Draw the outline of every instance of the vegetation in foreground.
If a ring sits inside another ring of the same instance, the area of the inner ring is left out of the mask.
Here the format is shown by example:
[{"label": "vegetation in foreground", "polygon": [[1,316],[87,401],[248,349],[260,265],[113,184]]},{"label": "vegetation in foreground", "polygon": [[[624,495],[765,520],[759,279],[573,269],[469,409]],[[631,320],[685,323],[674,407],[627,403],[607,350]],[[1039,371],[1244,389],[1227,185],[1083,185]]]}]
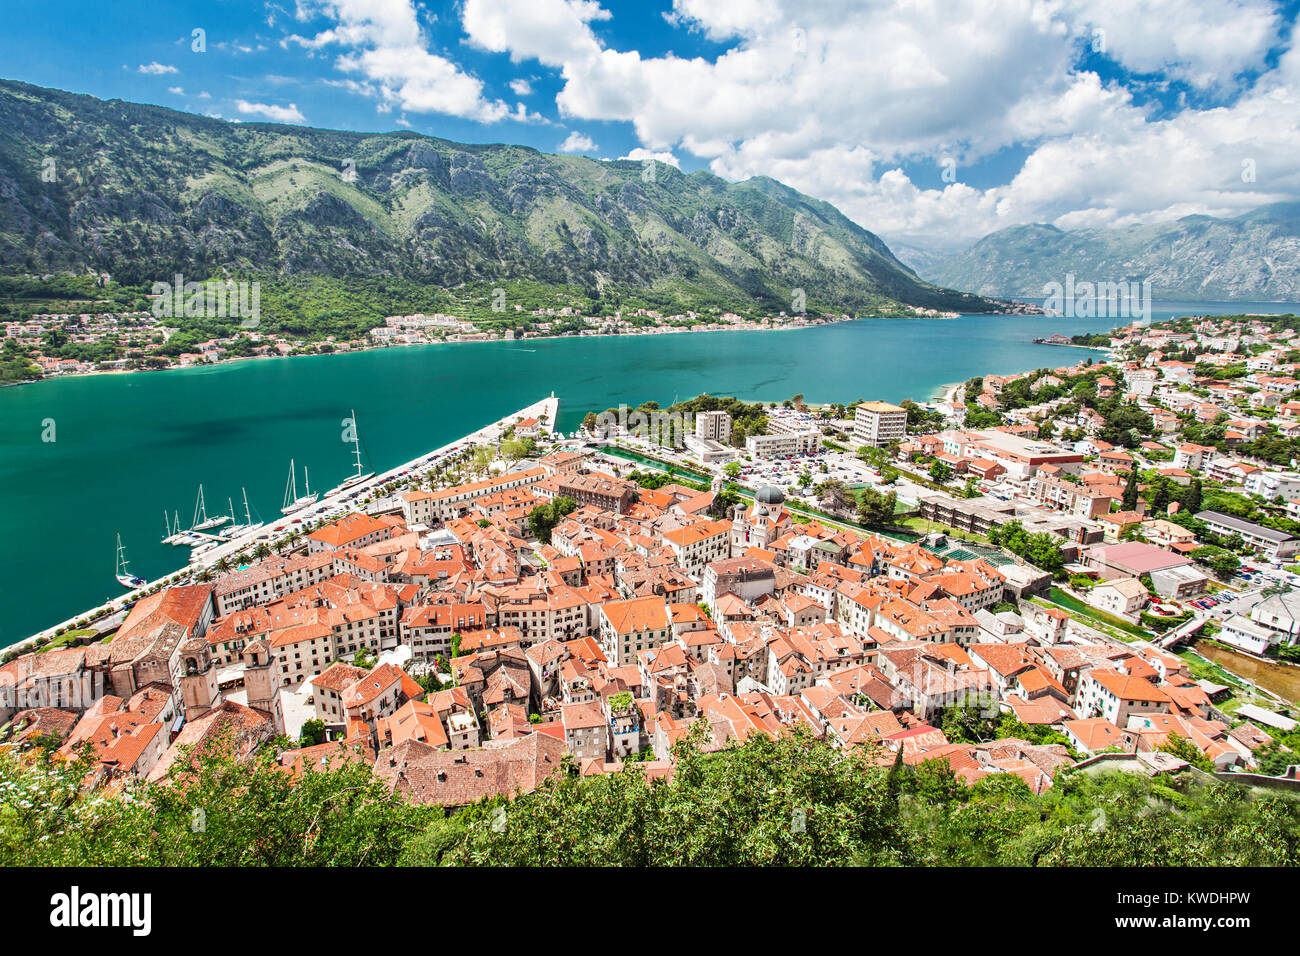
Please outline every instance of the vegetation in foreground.
[{"label": "vegetation in foreground", "polygon": [[997,773],[965,787],[943,763],[878,765],[866,749],[847,753],[798,733],[775,740],[759,737],[720,753],[704,754],[693,739],[679,743],[673,780],[648,780],[640,763],[630,763],[619,773],[583,779],[571,765],[530,796],[485,801],[447,817],[439,808],[413,805],[389,794],[363,763],[293,776],[276,768],[269,755],[246,763],[219,754],[201,757],[182,786],[170,783],[116,795],[82,793],[85,762],[21,761],[12,753],[0,754],[0,865],[232,865],[236,866],[399,865],[1086,865],[1090,866],[1295,865],[1300,862],[1300,801],[1186,773],[1174,778],[1066,772],[1040,797],[1014,775]]}]

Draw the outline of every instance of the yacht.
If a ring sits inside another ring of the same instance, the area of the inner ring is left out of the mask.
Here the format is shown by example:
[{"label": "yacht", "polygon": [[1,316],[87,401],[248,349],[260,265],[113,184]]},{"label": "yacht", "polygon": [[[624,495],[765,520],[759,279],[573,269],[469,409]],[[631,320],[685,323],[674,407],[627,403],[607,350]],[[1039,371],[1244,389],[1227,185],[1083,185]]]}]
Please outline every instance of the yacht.
[{"label": "yacht", "polygon": [[120,534],[117,534],[117,551],[115,571],[115,576],[118,582],[125,588],[132,590],[143,586],[147,583],[144,579],[129,573],[128,568],[128,562],[126,558],[124,545],[121,540]]},{"label": "yacht", "polygon": [[319,493],[311,493],[310,488],[308,474],[304,466],[304,480],[306,487],[306,494],[298,496],[296,486],[295,462],[291,460],[283,507],[280,513],[287,515],[297,512],[315,503],[319,498]]},{"label": "yacht", "polygon": [[359,440],[359,433],[356,422],[355,410],[351,410],[351,417],[352,429],[354,434],[355,466],[355,473],[340,484],[327,492],[327,497],[332,497],[350,489],[367,480],[374,477],[374,473],[363,473]]}]

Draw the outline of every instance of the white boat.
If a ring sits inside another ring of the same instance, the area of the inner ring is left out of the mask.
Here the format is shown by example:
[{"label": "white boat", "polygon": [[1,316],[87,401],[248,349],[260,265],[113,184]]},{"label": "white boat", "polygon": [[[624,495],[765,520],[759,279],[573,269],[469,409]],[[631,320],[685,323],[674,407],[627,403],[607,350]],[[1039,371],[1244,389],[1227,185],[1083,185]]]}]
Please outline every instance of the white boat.
[{"label": "white boat", "polygon": [[327,497],[332,497],[374,477],[374,473],[363,473],[359,440],[359,433],[356,422],[355,410],[351,410],[351,421],[354,434],[355,464],[355,474],[346,479],[340,484],[327,492]]},{"label": "white boat", "polygon": [[301,510],[315,503],[319,498],[319,493],[311,493],[307,470],[304,466],[304,479],[307,493],[301,497],[297,495],[294,460],[291,460],[290,469],[283,506],[281,510],[281,514],[288,515]]},{"label": "white boat", "polygon": [[174,510],[172,520],[168,524],[166,513],[164,513],[168,534],[163,540],[163,543],[175,546],[181,546],[189,543],[190,535],[188,531],[180,527],[179,516],[179,512]]},{"label": "white boat", "polygon": [[245,523],[235,523],[233,503],[229,498],[231,524],[223,531],[222,536],[229,538],[238,537],[261,528],[264,522],[253,523],[251,516],[251,511],[247,497],[246,489],[242,489],[245,512]]},{"label": "white boat", "polygon": [[118,582],[125,588],[133,590],[143,586],[147,583],[144,579],[130,574],[128,570],[128,562],[125,555],[125,548],[118,533],[117,538],[117,550],[115,572],[115,576]]},{"label": "white boat", "polygon": [[230,519],[224,515],[218,515],[210,518],[206,515],[203,487],[200,483],[196,504],[195,515],[191,527],[191,531],[203,531],[223,525]]}]

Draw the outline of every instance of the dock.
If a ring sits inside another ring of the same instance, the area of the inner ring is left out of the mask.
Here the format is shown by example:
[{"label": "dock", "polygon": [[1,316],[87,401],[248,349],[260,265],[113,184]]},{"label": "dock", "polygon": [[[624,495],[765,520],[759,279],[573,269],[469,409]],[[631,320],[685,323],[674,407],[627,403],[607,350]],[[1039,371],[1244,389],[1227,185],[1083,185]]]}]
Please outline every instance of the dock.
[{"label": "dock", "polygon": [[227,558],[288,533],[296,520],[304,527],[313,519],[332,509],[347,507],[384,484],[402,476],[402,471],[413,472],[429,468],[429,460],[446,454],[458,446],[495,442],[518,419],[532,417],[543,419],[545,430],[553,434],[560,403],[553,393],[548,397],[507,415],[463,437],[382,472],[336,496],[323,499],[299,512],[251,529],[243,534],[227,539],[204,532],[187,531],[180,534],[193,535],[211,541],[215,546],[205,547],[201,555],[192,555],[188,565],[168,573],[100,606],[81,613],[32,635],[6,648],[22,652],[39,639],[54,636],[56,631],[69,629],[79,621],[89,621],[91,626],[105,617],[124,612],[127,606],[145,595],[150,590],[164,586],[176,575],[191,579],[198,573],[213,566],[223,558]]}]

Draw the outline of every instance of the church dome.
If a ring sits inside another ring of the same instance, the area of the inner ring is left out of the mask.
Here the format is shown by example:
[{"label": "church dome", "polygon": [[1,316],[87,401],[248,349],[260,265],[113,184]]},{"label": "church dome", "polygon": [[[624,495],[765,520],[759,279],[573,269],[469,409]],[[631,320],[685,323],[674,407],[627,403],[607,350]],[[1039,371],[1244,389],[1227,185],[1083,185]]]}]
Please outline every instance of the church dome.
[{"label": "church dome", "polygon": [[755,500],[758,504],[779,506],[783,504],[785,499],[784,494],[780,488],[772,485],[765,485],[759,489],[755,496]]}]

